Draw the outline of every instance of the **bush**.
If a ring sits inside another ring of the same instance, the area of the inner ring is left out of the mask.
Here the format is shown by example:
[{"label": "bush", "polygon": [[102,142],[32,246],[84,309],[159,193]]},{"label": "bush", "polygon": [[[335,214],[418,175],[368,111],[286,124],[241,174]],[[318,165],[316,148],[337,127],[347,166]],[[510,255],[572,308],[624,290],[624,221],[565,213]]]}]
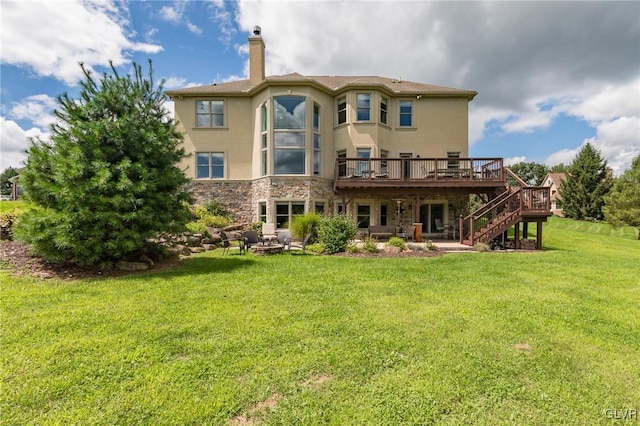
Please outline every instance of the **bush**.
[{"label": "bush", "polygon": [[391,237],[386,244],[387,246],[391,246],[400,248],[401,250],[405,250],[406,246],[405,242],[402,238],[396,237]]},{"label": "bush", "polygon": [[362,250],[358,245],[351,243],[349,244],[348,244],[345,250],[345,252],[352,254],[357,254],[362,252]]},{"label": "bush", "polygon": [[323,217],[316,213],[309,213],[302,216],[297,216],[292,219],[291,228],[292,235],[297,238],[302,240],[307,234],[311,234],[309,241],[312,242],[316,241],[317,237],[317,231],[319,227]]},{"label": "bush", "polygon": [[425,244],[425,248],[430,251],[437,251],[438,249],[438,247],[430,240],[428,240]]},{"label": "bush", "polygon": [[357,228],[354,221],[344,215],[335,215],[328,218],[323,218],[318,229],[318,241],[324,246],[327,253],[332,254],[340,252],[344,252],[350,241],[353,240],[357,232]]},{"label": "bush", "polygon": [[14,208],[4,211],[0,215],[0,228],[1,226],[0,240],[9,240],[13,239],[13,224],[18,220],[24,209],[20,208]]},{"label": "bush", "polygon": [[374,238],[369,237],[365,237],[363,246],[362,250],[367,253],[376,253],[378,252],[377,243],[378,245],[378,240]]},{"label": "bush", "polygon": [[310,244],[306,246],[306,251],[313,253],[321,254],[325,252],[325,248],[322,244],[318,243],[313,243],[315,244]]},{"label": "bush", "polygon": [[205,234],[205,236],[208,232],[207,227],[202,223],[202,221],[194,221],[186,224],[186,227],[189,232],[196,234]]},{"label": "bush", "polygon": [[479,252],[487,252],[492,251],[491,246],[488,244],[479,242],[474,244],[474,249]]},{"label": "bush", "polygon": [[201,218],[200,220],[206,228],[207,227],[223,228],[228,225],[230,222],[228,217],[209,214]]}]

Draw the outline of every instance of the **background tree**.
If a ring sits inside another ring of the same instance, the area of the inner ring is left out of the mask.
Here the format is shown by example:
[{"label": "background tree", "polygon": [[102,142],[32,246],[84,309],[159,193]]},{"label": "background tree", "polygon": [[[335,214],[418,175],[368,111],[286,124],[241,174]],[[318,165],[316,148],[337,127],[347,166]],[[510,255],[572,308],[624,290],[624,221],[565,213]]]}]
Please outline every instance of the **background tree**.
[{"label": "background tree", "polygon": [[614,180],[613,186],[610,192],[605,198],[605,205],[603,209],[606,220],[613,225],[617,227],[625,225],[632,226],[638,228],[638,239],[640,239],[640,154],[632,162],[631,167],[624,172],[620,177]]},{"label": "background tree", "polygon": [[546,165],[533,162],[521,162],[508,166],[511,170],[523,180],[532,186],[541,186],[545,177],[549,172],[549,169]]},{"label": "background tree", "polygon": [[19,174],[16,169],[12,167],[7,167],[0,175],[0,195],[11,195],[12,185],[9,179]]},{"label": "background tree", "polygon": [[601,154],[588,142],[581,150],[568,168],[567,180],[561,184],[559,190],[562,197],[564,213],[566,217],[583,220],[603,219],[604,196],[610,191],[612,184],[612,177],[611,172]]},{"label": "background tree", "polygon": [[549,170],[550,173],[568,173],[568,170],[569,166],[564,164],[565,163],[559,163],[559,164],[552,166]]},{"label": "background tree", "polygon": [[52,134],[50,141],[34,139],[28,152],[29,158],[21,177],[26,197],[37,206],[22,216],[16,234],[18,238],[32,244],[37,253],[52,261],[72,260],[79,264],[100,264],[104,266],[149,250],[148,239],[157,233],[182,228],[190,215],[187,202],[190,196],[183,189],[187,179],[177,165],[184,155],[184,150],[179,147],[183,136],[176,130],[175,122],[167,117],[163,105],[163,83],[154,89],[151,62],[149,62],[149,77],[145,78],[139,65],[134,64],[133,75],[120,76],[112,65],[112,74],[104,73],[98,82],[82,64],[84,77],[78,99],[72,99],[67,94],[57,97],[59,108],[54,112],[60,122],[51,126]]}]

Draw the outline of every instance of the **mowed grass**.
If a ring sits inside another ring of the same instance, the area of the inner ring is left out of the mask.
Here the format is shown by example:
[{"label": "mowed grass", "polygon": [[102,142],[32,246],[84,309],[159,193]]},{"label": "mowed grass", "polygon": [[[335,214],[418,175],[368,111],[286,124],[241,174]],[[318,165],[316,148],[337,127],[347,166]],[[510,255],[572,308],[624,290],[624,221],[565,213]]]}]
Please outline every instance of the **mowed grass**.
[{"label": "mowed grass", "polygon": [[323,424],[348,425],[443,424],[609,424],[626,421],[611,419],[640,409],[640,245],[630,227],[624,232],[598,225],[553,218],[545,227],[544,252],[448,254],[437,258],[389,259],[363,259],[295,254],[265,257],[209,252],[184,261],[178,269],[123,278],[65,282],[17,278],[1,272],[2,378],[0,423],[5,424],[222,424]]}]

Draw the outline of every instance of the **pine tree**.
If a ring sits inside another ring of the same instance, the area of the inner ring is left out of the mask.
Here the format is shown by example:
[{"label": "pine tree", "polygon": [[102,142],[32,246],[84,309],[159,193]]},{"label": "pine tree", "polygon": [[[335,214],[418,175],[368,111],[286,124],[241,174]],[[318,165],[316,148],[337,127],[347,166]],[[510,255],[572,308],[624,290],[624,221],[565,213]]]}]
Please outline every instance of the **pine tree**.
[{"label": "pine tree", "polygon": [[624,172],[619,178],[615,179],[613,187],[609,194],[605,198],[604,214],[607,221],[616,227],[626,225],[638,228],[638,239],[640,239],[640,156],[637,156],[632,162],[631,167]]},{"label": "pine tree", "polygon": [[26,196],[36,207],[23,215],[16,233],[18,238],[32,244],[37,253],[53,262],[70,260],[82,265],[100,264],[104,266],[146,250],[149,238],[161,232],[180,229],[189,217],[188,196],[184,189],[187,179],[177,165],[185,155],[181,146],[182,136],[163,108],[163,83],[154,89],[151,61],[149,63],[149,78],[144,78],[140,65],[134,64],[134,75],[120,76],[111,64],[112,74],[104,73],[97,82],[91,72],[81,65],[84,74],[78,99],[72,99],[66,93],[57,98],[59,107],[55,112],[59,122],[51,126],[52,134],[50,141],[34,139],[28,153],[29,159],[20,179]]},{"label": "pine tree", "polygon": [[559,191],[562,196],[564,213],[566,217],[582,220],[597,220],[603,218],[604,197],[610,191],[612,184],[611,170],[607,168],[607,162],[601,156],[600,152],[593,148],[591,144],[587,143],[569,166],[567,180],[561,184]]}]

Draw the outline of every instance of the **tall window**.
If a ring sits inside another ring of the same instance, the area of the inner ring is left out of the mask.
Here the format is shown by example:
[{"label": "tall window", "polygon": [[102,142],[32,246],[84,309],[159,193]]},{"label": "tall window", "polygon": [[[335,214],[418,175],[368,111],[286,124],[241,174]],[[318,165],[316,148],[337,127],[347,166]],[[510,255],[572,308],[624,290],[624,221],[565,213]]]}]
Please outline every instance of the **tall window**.
[{"label": "tall window", "polygon": [[321,147],[320,124],[320,106],[314,102],[313,113],[313,133],[314,141],[313,164],[313,171],[314,175],[320,175],[321,159]]},{"label": "tall window", "polygon": [[388,98],[384,97],[381,97],[380,104],[380,123],[383,124],[387,125],[388,123]]},{"label": "tall window", "polygon": [[344,150],[340,150],[336,151],[336,158],[338,158],[338,176],[339,176],[343,177],[347,175],[347,165],[346,160],[339,160],[342,158],[346,158],[347,156],[347,151],[343,149]]},{"label": "tall window", "polygon": [[320,214],[318,215],[324,216],[325,212],[325,203],[323,202],[315,202],[315,213]]},{"label": "tall window", "polygon": [[267,161],[268,157],[267,138],[267,107],[264,103],[261,108],[261,175],[263,176],[267,175]]},{"label": "tall window", "polygon": [[274,174],[305,174],[305,115],[306,101],[304,97],[298,96],[282,96],[274,98]]},{"label": "tall window", "polygon": [[399,103],[399,123],[400,127],[413,127],[413,101],[409,100],[400,100]]},{"label": "tall window", "polygon": [[305,209],[304,202],[276,202],[276,227],[279,229],[290,227],[291,222],[294,217],[304,215]]},{"label": "tall window", "polygon": [[380,220],[379,224],[383,226],[389,225],[388,224],[388,206],[386,203],[380,205]]},{"label": "tall window", "polygon": [[371,121],[370,112],[370,94],[366,93],[357,93],[357,121]]},{"label": "tall window", "polygon": [[[447,169],[451,170],[455,170],[459,169],[460,165],[458,160],[448,160],[447,163]],[[460,152],[447,152],[447,158],[457,159],[460,158]]]},{"label": "tall window", "polygon": [[347,122],[347,107],[346,96],[344,96],[337,99],[337,124],[339,125]]},{"label": "tall window", "polygon": [[371,156],[371,148],[357,148],[356,152],[358,158],[367,159],[367,161],[359,161],[357,165],[357,174],[369,173],[370,169],[370,164],[368,160]]},{"label": "tall window", "polygon": [[357,228],[368,228],[370,225],[370,205],[360,205],[360,203],[357,207]]},{"label": "tall window", "polygon": [[218,152],[214,152],[208,153],[198,152],[196,155],[197,170],[196,175],[197,178],[224,178],[224,153]]},{"label": "tall window", "polygon": [[267,207],[266,202],[259,202],[258,205],[258,221],[260,222],[267,223]]},{"label": "tall window", "polygon": [[224,127],[224,100],[198,100],[196,103],[196,127]]}]

